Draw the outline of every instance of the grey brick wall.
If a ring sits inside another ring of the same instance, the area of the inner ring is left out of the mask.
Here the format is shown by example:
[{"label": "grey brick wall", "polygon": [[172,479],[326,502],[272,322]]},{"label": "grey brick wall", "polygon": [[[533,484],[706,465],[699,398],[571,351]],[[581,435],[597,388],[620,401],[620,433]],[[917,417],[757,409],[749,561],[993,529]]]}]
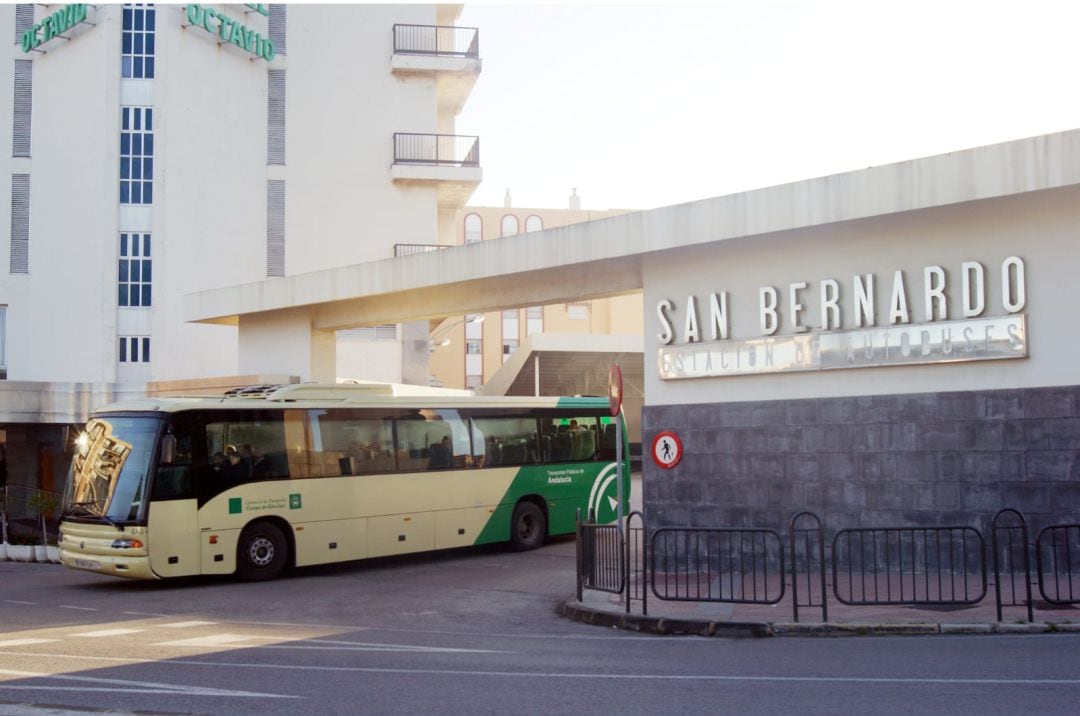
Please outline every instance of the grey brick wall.
[{"label": "grey brick wall", "polygon": [[[698,405],[647,406],[643,409],[644,501],[650,526],[765,527],[785,530],[792,514],[805,509],[820,515],[828,531],[853,527],[970,525],[986,533],[996,511],[1009,506],[1022,512],[1033,530],[1054,522],[1080,522],[1080,386]],[[671,470],[658,469],[648,452],[654,435],[663,430],[674,430],[685,447],[682,462]]]}]

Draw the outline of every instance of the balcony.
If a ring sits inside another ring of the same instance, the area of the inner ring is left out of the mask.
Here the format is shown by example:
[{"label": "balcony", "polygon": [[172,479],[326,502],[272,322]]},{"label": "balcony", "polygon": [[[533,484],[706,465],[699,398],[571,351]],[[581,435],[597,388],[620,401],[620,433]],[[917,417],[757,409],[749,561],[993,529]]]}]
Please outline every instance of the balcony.
[{"label": "balcony", "polygon": [[394,162],[391,168],[391,175],[394,182],[401,185],[420,184],[434,184],[438,186],[438,202],[440,207],[457,209],[464,205],[482,179],[482,171],[479,164],[479,138],[474,136],[404,133],[395,133],[394,138]]},{"label": "balcony", "polygon": [[394,258],[421,253],[426,253],[450,248],[450,245],[438,244],[410,244],[396,243],[394,246]]},{"label": "balcony", "polygon": [[481,70],[478,29],[453,26],[407,25],[397,24],[393,26],[394,44],[391,68],[394,73],[400,75],[435,75],[439,109],[453,116],[458,114],[469,95]]}]

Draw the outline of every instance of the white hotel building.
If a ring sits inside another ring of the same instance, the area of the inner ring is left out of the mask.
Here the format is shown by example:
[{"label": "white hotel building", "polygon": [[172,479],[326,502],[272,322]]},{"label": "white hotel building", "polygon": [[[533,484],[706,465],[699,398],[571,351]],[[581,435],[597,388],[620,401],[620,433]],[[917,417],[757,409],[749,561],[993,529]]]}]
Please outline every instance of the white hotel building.
[{"label": "white hotel building", "polygon": [[[478,138],[457,136],[455,120],[480,71],[477,29],[453,27],[461,5],[16,5],[0,7],[0,34],[12,39],[9,59],[0,65],[0,137],[11,138],[8,166],[0,175],[0,197],[10,221],[0,221],[0,259],[7,268],[0,276],[0,435],[8,483],[62,489],[66,427],[84,420],[88,409],[124,392],[152,393],[182,385],[215,386],[281,376],[235,376],[240,359],[236,327],[185,323],[181,307],[183,294],[393,257],[396,245],[454,243],[455,217],[481,179]],[[363,347],[364,378],[427,383],[427,322],[375,329],[382,340]],[[339,374],[346,375],[363,333],[339,337]]]}]

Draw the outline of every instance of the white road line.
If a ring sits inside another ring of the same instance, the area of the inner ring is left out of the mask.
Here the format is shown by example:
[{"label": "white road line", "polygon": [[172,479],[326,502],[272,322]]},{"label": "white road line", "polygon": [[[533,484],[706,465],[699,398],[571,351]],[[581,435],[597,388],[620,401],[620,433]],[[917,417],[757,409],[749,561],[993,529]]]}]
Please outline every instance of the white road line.
[{"label": "white road line", "polygon": [[29,605],[37,605],[37,602],[24,601],[14,600],[4,600],[5,602],[10,604]]},{"label": "white road line", "polygon": [[30,645],[54,642],[60,640],[52,639],[30,638],[25,638],[21,639],[13,639],[0,641],[0,647],[9,647]]},{"label": "white road line", "polygon": [[[311,639],[298,643],[287,643],[254,647],[262,649],[328,650],[355,651],[372,651],[414,653],[459,653],[482,654],[503,654],[515,652],[495,650],[435,647],[416,645],[400,645],[356,642],[332,640]],[[309,646],[311,643],[318,646]]]},{"label": "white road line", "polygon": [[79,606],[69,605],[59,605],[59,608],[84,611],[97,611],[97,608],[91,608]]},{"label": "white road line", "polygon": [[[299,665],[202,661],[175,659],[156,661],[130,658],[0,652],[1,655],[44,657],[52,659],[77,659],[83,661],[100,661],[116,663],[152,663],[159,665],[201,666],[219,670],[223,668],[240,668],[319,672],[418,675],[440,675],[540,679],[544,678],[577,680],[582,679],[634,680],[696,682],[809,683],[863,684],[910,684],[978,685],[1001,686],[1080,686],[1080,679],[959,678],[911,677],[843,677],[715,675],[600,673],[481,671],[438,669],[419,669]],[[0,681],[0,690],[7,688]]]},{"label": "white road line", "polygon": [[157,625],[157,626],[165,628],[171,628],[175,629],[214,625],[217,622],[192,620],[190,621],[179,622]]},{"label": "white road line", "polygon": [[20,684],[12,685],[0,682],[0,689],[23,690],[65,690],[122,692],[133,693],[151,693],[175,695],[228,697],[287,698],[302,698],[297,696],[221,689],[208,687],[102,678],[84,676],[52,674],[0,669],[0,674],[20,678],[37,678],[85,684],[100,684],[100,687],[86,686],[53,686]]},{"label": "white road line", "polygon": [[240,635],[224,633],[215,635],[172,641],[160,642],[155,645],[160,646],[201,647],[240,646],[240,642],[248,642],[252,640],[274,638],[270,637],[244,635]]},{"label": "white road line", "polygon": [[95,638],[119,636],[127,635],[146,631],[142,629],[114,628],[116,629],[109,629],[78,633],[69,635],[75,637],[82,637]]}]

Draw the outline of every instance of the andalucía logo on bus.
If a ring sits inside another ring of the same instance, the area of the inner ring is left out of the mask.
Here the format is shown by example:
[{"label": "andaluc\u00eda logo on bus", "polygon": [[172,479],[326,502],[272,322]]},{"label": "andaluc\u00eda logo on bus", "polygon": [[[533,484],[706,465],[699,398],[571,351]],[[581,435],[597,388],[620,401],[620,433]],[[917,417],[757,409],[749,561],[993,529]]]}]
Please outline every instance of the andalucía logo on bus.
[{"label": "andaluc\u00eda logo on bus", "polygon": [[594,481],[589,495],[588,509],[590,513],[595,513],[595,522],[603,524],[614,522],[617,518],[618,510],[617,492],[618,488],[616,480],[617,474],[617,465],[613,462],[604,468],[598,475]]}]

